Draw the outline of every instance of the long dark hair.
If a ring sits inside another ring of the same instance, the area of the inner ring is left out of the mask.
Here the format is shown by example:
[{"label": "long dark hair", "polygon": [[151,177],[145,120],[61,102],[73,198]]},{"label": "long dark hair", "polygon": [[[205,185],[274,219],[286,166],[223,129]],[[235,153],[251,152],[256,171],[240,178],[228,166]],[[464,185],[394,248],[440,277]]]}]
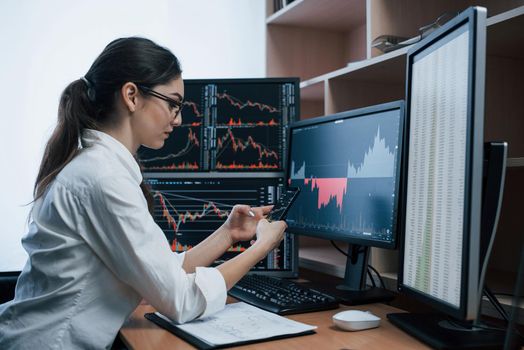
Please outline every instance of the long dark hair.
[{"label": "long dark hair", "polygon": [[[109,119],[114,107],[118,92],[125,83],[132,82],[152,89],[156,85],[165,84],[181,76],[181,68],[178,59],[167,49],[158,45],[151,40],[135,37],[117,39],[108,44],[94,62],[85,76],[69,84],[62,93],[59,104],[57,124],[46,146],[34,188],[33,195],[35,201],[42,196],[60,171],[77,155],[80,147],[80,138],[83,129],[88,128],[97,130],[106,123],[112,122]],[[142,182],[141,187],[148,202],[150,210],[152,206],[152,198],[146,185]]]}]

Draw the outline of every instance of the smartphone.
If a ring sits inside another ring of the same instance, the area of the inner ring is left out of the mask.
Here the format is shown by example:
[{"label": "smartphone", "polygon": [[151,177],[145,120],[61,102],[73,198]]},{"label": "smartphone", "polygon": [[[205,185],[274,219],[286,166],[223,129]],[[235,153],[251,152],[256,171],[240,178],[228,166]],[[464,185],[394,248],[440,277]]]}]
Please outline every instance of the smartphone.
[{"label": "smartphone", "polygon": [[291,206],[291,205],[298,196],[299,192],[300,192],[300,188],[296,187],[289,187],[283,192],[278,201],[274,206],[270,213],[269,213],[266,218],[269,222],[274,221],[284,220]]}]

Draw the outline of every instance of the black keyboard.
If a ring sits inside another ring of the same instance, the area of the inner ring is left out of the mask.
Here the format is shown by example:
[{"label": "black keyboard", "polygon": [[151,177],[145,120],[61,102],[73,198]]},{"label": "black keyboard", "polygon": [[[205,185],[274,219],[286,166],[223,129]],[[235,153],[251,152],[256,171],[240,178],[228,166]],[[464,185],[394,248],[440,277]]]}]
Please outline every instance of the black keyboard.
[{"label": "black keyboard", "polygon": [[338,308],[338,301],[333,297],[318,291],[287,280],[261,275],[245,275],[227,294],[239,300],[276,314],[284,315],[317,311]]}]

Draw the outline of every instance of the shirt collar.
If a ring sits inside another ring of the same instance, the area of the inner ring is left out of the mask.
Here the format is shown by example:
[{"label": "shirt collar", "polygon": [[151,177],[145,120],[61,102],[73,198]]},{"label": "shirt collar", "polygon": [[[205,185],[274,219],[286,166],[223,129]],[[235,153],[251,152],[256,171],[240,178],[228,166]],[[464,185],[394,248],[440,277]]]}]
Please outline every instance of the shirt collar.
[{"label": "shirt collar", "polygon": [[127,169],[128,168],[132,176],[137,182],[139,185],[142,181],[142,176],[139,165],[136,160],[126,147],[118,140],[106,133],[91,129],[84,129],[82,136],[83,143],[87,146],[98,144],[109,149],[114,152],[117,157]]}]

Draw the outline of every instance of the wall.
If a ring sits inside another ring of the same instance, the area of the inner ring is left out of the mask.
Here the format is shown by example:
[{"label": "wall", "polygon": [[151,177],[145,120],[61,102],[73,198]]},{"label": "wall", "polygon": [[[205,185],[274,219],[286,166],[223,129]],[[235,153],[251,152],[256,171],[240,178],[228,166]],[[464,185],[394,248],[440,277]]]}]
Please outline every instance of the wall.
[{"label": "wall", "polygon": [[62,0],[34,1],[2,0],[0,4],[0,105],[2,109],[0,135],[0,182],[3,186],[0,198],[0,271],[19,271],[27,258],[19,240],[25,233],[33,186],[44,146],[54,126],[60,93],[68,83],[83,76],[105,45],[117,37],[136,35],[147,37],[172,50],[181,60],[184,78],[212,78],[263,77],[265,72],[264,0],[198,0],[186,1],[153,0],[147,1],[123,0],[76,2]]}]

